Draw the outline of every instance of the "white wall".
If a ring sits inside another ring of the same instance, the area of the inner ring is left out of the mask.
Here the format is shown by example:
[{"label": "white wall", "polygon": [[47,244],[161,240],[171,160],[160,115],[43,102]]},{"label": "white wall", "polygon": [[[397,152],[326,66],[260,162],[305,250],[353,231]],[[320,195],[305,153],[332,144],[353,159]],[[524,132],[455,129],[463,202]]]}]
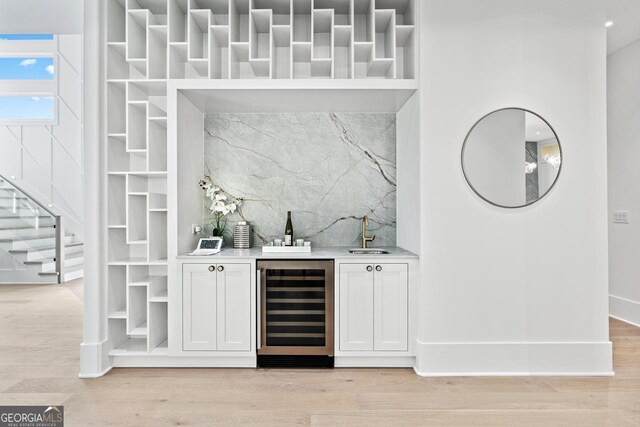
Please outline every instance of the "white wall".
[{"label": "white wall", "polygon": [[416,92],[405,104],[396,115],[397,198],[397,245],[416,254],[420,251],[420,195],[421,181],[415,178],[420,175],[420,162],[419,158],[420,146],[420,125],[419,96]]},{"label": "white wall", "polygon": [[[176,167],[174,176],[178,177],[176,192],[171,194],[171,198],[178,202],[169,211],[177,213],[177,220],[178,228],[172,235],[178,236],[176,251],[171,253],[172,257],[192,251],[201,236],[190,234],[189,230],[193,224],[204,224],[203,210],[197,208],[203,204],[202,192],[197,184],[202,178],[204,167],[204,140],[204,114],[190,100],[181,93],[177,93],[177,136],[178,145],[172,165]],[[180,209],[180,206],[193,206],[197,209]]]},{"label": "white wall", "polygon": [[610,314],[616,317],[640,326],[640,251],[640,194],[637,187],[640,182],[640,40],[608,56],[608,144],[609,174],[609,205],[610,215],[614,211],[629,211],[631,220],[629,225],[613,224],[611,217],[609,226],[610,268]]},{"label": "white wall", "polygon": [[[420,1],[421,49],[421,174],[422,192],[420,323],[416,372],[425,375],[584,373],[609,374],[612,368],[607,313],[606,135],[605,14],[600,0],[483,0]],[[543,201],[524,209],[506,210],[489,205],[476,196],[467,185],[460,166],[461,147],[467,132],[478,119],[492,110],[515,106],[526,108],[543,115],[557,131],[563,148],[565,164],[557,186]]]},{"label": "white wall", "polygon": [[[180,91],[173,90],[171,82],[168,92],[167,107],[168,122],[167,129],[168,138],[167,157],[168,176],[177,178],[167,180],[167,200],[168,208],[167,219],[168,227],[167,236],[178,236],[178,239],[168,239],[168,259],[174,259],[178,254],[192,251],[201,235],[194,235],[189,233],[192,224],[203,224],[203,211],[199,209],[181,209],[180,206],[196,206],[202,203],[202,192],[198,186],[193,184],[201,180],[204,167],[204,158],[200,153],[204,153],[204,116],[202,111],[196,106]],[[180,321],[169,321],[168,342],[177,342],[181,336],[180,330],[182,326]],[[170,319],[181,319],[179,304],[173,304],[169,315]],[[177,271],[177,263],[170,262],[168,268],[169,277],[176,278],[181,272]],[[175,288],[171,284],[168,288],[170,301],[180,297],[174,294]]]},{"label": "white wall", "polygon": [[106,132],[105,109],[106,104],[105,89],[102,83],[106,77],[101,62],[103,55],[102,49],[104,30],[101,26],[101,15],[107,3],[87,0],[84,10],[83,59],[84,80],[83,97],[84,140],[88,142],[84,148],[83,164],[86,164],[84,203],[85,223],[83,309],[83,340],[80,346],[80,377],[85,378],[103,376],[111,367],[111,359],[108,355],[109,349],[107,312],[108,308],[107,279],[107,269],[104,261],[107,257],[107,210],[102,208],[107,206],[106,168],[107,158],[107,140],[104,136]]},{"label": "white wall", "polygon": [[83,34],[83,0],[0,0],[0,32],[9,34],[14,33],[37,34]]},{"label": "white wall", "polygon": [[67,221],[67,228],[81,238],[83,233],[83,199],[84,177],[83,162],[82,113],[82,66],[82,35],[61,35],[56,38],[55,64],[58,90],[57,107],[57,122],[54,126],[36,125],[12,126],[0,126],[0,173],[15,182],[44,204],[53,204],[54,212],[63,214]]},{"label": "white wall", "polygon": [[466,176],[479,194],[496,204],[506,206],[521,206],[526,204],[526,177],[524,168],[525,154],[525,112],[521,110],[504,110],[489,116],[476,125],[465,146],[464,165]]}]

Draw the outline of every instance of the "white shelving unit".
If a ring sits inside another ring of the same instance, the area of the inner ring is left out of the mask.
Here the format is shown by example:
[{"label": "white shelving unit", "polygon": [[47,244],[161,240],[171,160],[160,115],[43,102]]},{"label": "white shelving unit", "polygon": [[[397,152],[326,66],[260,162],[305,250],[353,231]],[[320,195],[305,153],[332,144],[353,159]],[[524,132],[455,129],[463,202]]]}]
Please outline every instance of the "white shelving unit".
[{"label": "white shelving unit", "polygon": [[414,0],[108,0],[108,61],[107,74],[109,79],[235,79],[266,78],[281,79],[314,78],[358,79],[365,78],[415,79]]},{"label": "white shelving unit", "polygon": [[279,79],[416,79],[414,15],[417,0],[107,0],[105,5],[107,30],[105,52],[106,61],[107,125],[106,134],[108,198],[108,324],[113,356],[167,356],[167,336],[167,85],[168,79]]},{"label": "white shelving unit", "polygon": [[106,86],[107,98],[108,250],[108,324],[112,348],[111,355],[146,355],[167,354],[167,212],[166,208],[167,168],[167,105],[166,80],[168,69],[168,4],[166,0],[108,0],[107,5]]}]

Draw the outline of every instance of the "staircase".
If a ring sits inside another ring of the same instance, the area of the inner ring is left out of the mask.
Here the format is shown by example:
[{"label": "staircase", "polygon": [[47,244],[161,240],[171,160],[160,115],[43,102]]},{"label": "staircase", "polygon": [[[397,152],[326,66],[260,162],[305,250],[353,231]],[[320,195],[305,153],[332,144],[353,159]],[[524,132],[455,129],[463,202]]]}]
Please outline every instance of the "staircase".
[{"label": "staircase", "polygon": [[[0,176],[0,283],[61,283],[83,277],[84,270],[83,243],[76,240],[73,234],[64,233],[63,219],[47,207],[31,198],[15,184]],[[64,262],[57,263],[58,255]]]}]

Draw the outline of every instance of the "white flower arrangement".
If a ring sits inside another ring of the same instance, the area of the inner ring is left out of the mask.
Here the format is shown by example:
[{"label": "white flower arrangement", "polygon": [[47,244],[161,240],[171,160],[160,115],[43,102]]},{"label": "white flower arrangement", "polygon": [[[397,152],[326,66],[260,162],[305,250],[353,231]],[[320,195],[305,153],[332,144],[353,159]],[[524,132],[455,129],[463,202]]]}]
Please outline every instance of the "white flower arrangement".
[{"label": "white flower arrangement", "polygon": [[227,221],[224,217],[230,214],[237,212],[242,203],[242,199],[232,197],[218,186],[213,183],[208,177],[198,183],[205,192],[206,196],[210,199],[211,203],[209,207],[213,217],[213,236],[223,236],[226,228]]}]

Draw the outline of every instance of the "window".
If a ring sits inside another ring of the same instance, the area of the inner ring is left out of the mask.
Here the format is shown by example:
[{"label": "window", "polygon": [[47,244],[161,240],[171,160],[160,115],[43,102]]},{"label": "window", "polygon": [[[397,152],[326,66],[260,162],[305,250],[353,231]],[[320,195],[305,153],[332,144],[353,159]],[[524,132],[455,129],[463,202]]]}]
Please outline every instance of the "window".
[{"label": "window", "polygon": [[54,76],[53,57],[35,58],[6,58],[0,58],[0,80],[53,80]]},{"label": "window", "polygon": [[49,120],[54,121],[54,111],[55,105],[53,96],[0,96],[0,114],[1,120],[10,121]]},{"label": "window", "polygon": [[57,84],[55,70],[56,45],[54,36],[49,34],[0,34],[0,124],[54,124],[56,113],[56,92]]},{"label": "window", "polygon": [[0,34],[0,40],[53,40],[53,34]]}]

